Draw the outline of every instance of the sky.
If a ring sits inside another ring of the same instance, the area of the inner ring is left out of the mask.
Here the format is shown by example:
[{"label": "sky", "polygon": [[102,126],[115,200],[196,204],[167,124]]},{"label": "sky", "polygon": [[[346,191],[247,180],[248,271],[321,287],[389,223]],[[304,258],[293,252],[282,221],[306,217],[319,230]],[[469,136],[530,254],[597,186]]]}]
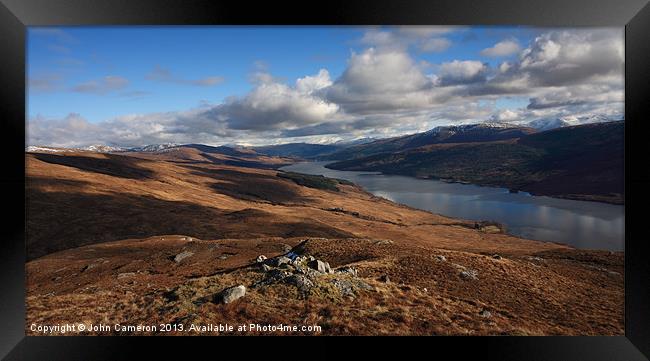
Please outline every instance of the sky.
[{"label": "sky", "polygon": [[98,144],[127,147],[163,143],[185,143],[258,145],[297,142],[325,143],[366,138],[380,138],[424,131],[437,126],[487,122],[505,122],[523,125],[552,118],[586,122],[596,119],[624,119],[624,28],[568,28],[411,26],[397,27],[230,27],[216,26],[132,27],[29,27],[27,41],[27,145],[74,147]]}]

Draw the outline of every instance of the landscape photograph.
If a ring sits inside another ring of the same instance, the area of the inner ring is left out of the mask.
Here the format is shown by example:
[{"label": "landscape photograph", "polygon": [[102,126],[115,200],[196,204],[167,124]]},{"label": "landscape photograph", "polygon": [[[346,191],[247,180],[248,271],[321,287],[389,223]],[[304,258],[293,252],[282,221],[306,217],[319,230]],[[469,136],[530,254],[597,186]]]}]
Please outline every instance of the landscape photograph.
[{"label": "landscape photograph", "polygon": [[25,152],[26,227],[25,334],[38,336],[197,335],[375,336],[624,335],[625,188],[624,183],[624,28],[610,27],[548,28],[517,26],[78,26],[27,28]]}]

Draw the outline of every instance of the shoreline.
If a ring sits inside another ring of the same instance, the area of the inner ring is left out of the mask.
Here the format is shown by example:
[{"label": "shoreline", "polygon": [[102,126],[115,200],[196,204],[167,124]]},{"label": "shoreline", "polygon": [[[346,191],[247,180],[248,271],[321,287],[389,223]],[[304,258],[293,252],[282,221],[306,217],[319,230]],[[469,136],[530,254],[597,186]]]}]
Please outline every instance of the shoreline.
[{"label": "shoreline", "polygon": [[[511,232],[509,227],[505,222],[488,219],[468,218],[460,216],[454,216],[418,207],[403,203],[381,196],[377,195],[366,189],[363,185],[353,182],[355,186],[372,195],[406,208],[429,213],[464,222],[472,222],[476,224],[487,222],[493,222],[499,224],[502,231],[498,233],[524,240],[555,244],[573,249],[577,251],[604,251],[625,253],[624,248],[624,242],[622,249],[596,248],[581,248],[566,242],[540,239],[529,236],[525,236]],[[382,172],[376,172],[376,175],[399,176],[407,177],[420,180],[431,180],[451,184],[467,185],[485,188],[496,188],[504,190],[510,193],[522,193],[527,196],[532,197],[545,197],[553,199],[595,203],[616,206],[623,206],[625,205],[611,202],[588,200],[585,199],[560,196],[553,196],[528,192],[524,190],[513,192],[506,187],[491,185],[484,185],[458,181],[441,179],[417,177],[407,175],[386,173]],[[291,170],[283,170],[283,168],[302,163],[320,163],[320,161],[301,160],[294,163],[280,167],[277,171],[288,171],[300,173],[299,171]],[[322,167],[329,170],[345,172],[374,172],[372,171],[348,171],[329,168],[325,165],[336,162],[334,161],[324,161]],[[333,177],[322,175],[328,178]]]}]

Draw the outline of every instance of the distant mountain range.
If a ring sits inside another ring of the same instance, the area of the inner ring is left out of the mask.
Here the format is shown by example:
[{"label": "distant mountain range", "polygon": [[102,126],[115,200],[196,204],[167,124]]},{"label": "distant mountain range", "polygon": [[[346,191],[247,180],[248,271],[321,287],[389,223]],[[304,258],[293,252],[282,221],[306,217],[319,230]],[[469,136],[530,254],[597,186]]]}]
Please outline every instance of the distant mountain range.
[{"label": "distant mountain range", "polygon": [[331,155],[329,159],[343,159],[327,165],[330,169],[356,171],[377,171],[388,174],[396,174],[491,186],[507,187],[514,191],[523,190],[533,194],[575,199],[623,203],[623,169],[624,121],[618,121],[565,127],[537,133],[529,128],[491,128],[484,126],[443,129],[380,141],[357,147],[351,147]]}]

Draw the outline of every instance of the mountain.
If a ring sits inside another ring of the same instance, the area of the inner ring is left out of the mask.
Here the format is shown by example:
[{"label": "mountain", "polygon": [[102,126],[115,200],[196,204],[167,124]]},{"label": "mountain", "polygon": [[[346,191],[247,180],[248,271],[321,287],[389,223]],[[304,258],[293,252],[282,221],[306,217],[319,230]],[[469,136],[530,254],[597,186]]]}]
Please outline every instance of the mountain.
[{"label": "mountain", "polygon": [[620,120],[620,118],[615,116],[613,117],[600,114],[590,115],[577,117],[573,116],[569,116],[557,118],[542,118],[529,122],[527,125],[540,131],[544,131],[564,127],[596,123],[610,122]]},{"label": "mountain", "polygon": [[289,143],[285,144],[253,147],[250,148],[261,154],[272,156],[292,157],[303,158],[311,158],[323,156],[334,152],[343,148],[341,145],[325,144],[294,143],[293,143]]},{"label": "mountain", "polygon": [[544,132],[532,133],[516,138],[497,141],[451,143],[437,143],[399,151],[371,155],[328,164],[328,168],[340,170],[363,171],[378,171],[388,174],[396,174],[461,182],[490,186],[506,187],[515,190],[523,190],[533,194],[575,199],[601,201],[622,204],[624,200],[623,161],[624,122],[619,121],[558,128]]},{"label": "mountain", "polygon": [[332,154],[324,156],[323,159],[334,160],[343,160],[369,156],[375,154],[397,152],[428,145],[446,143],[465,143],[494,141],[518,138],[536,132],[533,128],[503,123],[480,123],[475,124],[452,126],[445,126],[437,127],[426,132],[378,140],[369,143],[348,147]]},{"label": "mountain", "polygon": [[530,127],[543,131],[564,127],[575,125],[568,121],[560,118],[541,118],[543,119],[538,119],[531,122],[529,124]]},{"label": "mountain", "polygon": [[162,144],[155,144],[147,145],[139,147],[134,147],[126,149],[126,151],[135,152],[159,152],[178,147],[181,144],[171,143],[166,143]]}]

